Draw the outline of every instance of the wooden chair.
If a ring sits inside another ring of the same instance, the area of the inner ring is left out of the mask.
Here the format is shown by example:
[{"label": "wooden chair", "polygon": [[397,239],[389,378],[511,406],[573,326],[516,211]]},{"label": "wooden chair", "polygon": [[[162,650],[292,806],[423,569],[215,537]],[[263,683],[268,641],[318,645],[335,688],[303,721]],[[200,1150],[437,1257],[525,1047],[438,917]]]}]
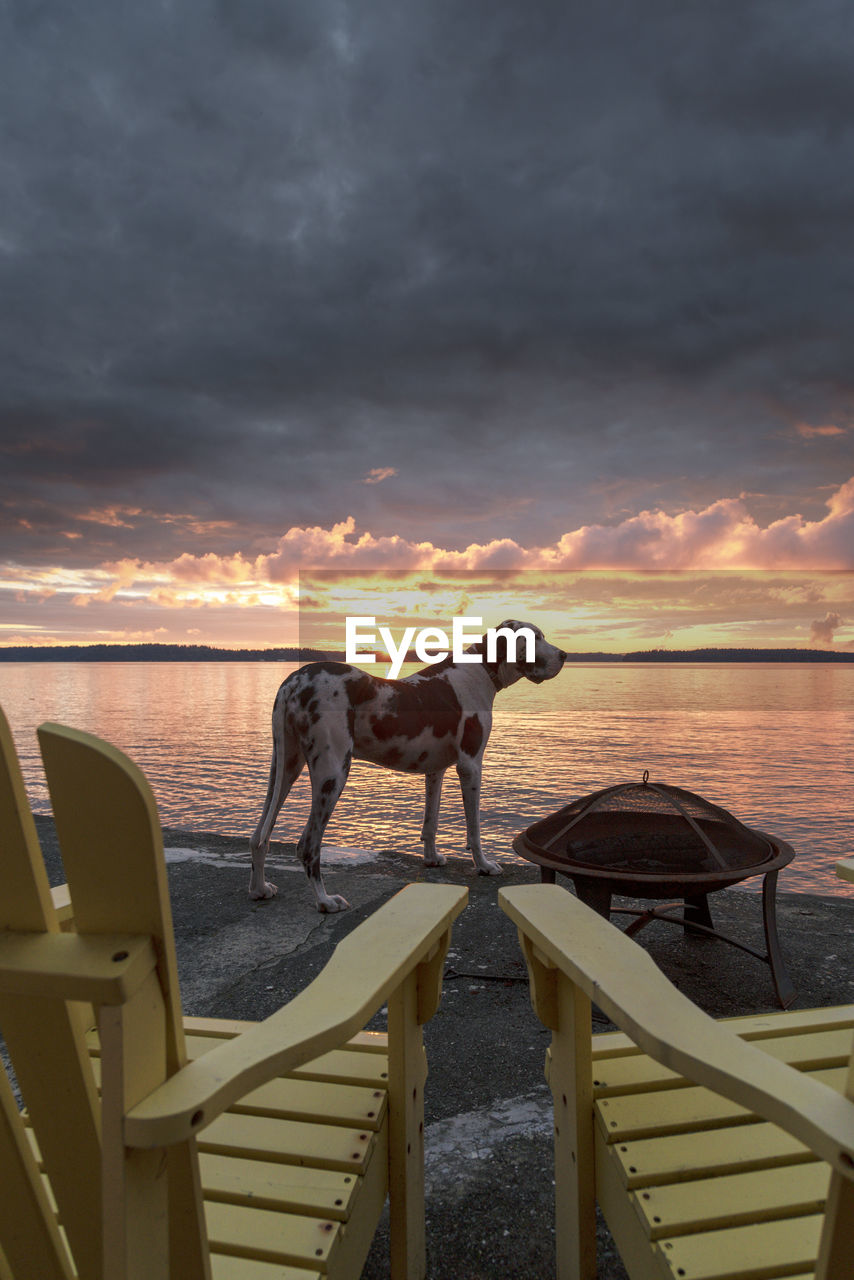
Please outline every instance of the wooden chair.
[{"label": "wooden chair", "polygon": [[[554,1102],[557,1274],[560,1280],[591,1280],[596,1274],[595,1205],[597,1198],[632,1280],[754,1280],[777,1276],[842,1280],[854,1278],[854,1072],[851,1055],[854,1006],[770,1014],[715,1022],[675,989],[641,948],[564,889],[544,884],[500,890],[500,905],[517,925],[528,966],[534,1009],[553,1034],[546,1069]],[[615,1033],[591,1035],[591,1000],[621,1029]]]},{"label": "wooden chair", "polygon": [[[359,1275],[388,1192],[393,1276],[412,1278],[425,1274],[423,1182],[423,1087],[426,1071],[420,1027],[437,1009],[451,923],[465,903],[465,890],[441,885],[407,886],[340,943],[322,974],[289,1004],[259,1024],[182,1017],[162,839],[153,798],[140,771],[115,749],[90,736],[50,724],[38,731],[74,913],[73,930],[60,931],[53,895],[67,917],[71,908],[50,891],[8,726],[0,712],[0,1024],[28,1113],[22,1118],[4,1071],[0,1077],[0,1280],[132,1280],[308,1280]],[[359,1030],[387,1001],[389,1035]]]}]

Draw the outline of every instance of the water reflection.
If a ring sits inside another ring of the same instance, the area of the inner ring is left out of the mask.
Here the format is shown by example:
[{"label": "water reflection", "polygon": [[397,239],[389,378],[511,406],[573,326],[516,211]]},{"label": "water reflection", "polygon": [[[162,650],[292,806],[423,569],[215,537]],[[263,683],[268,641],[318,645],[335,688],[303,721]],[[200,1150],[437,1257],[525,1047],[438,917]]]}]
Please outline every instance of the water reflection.
[{"label": "water reflection", "polygon": [[[854,665],[568,665],[558,680],[537,687],[522,683],[498,695],[484,773],[482,822],[485,847],[499,858],[514,858],[509,843],[516,832],[576,796],[649,773],[652,779],[696,791],[753,825],[793,843],[799,858],[781,874],[781,887],[825,893],[850,892],[832,873],[835,860],[852,852]],[[256,823],[265,794],[270,752],[270,715],[276,688],[291,666],[271,663],[153,664],[0,664],[0,697],[15,734],[31,799],[38,812],[50,811],[33,730],[43,720],[56,719],[105,737],[129,753],[149,777],[165,825],[247,838]],[[330,844],[419,852],[423,781],[358,763],[326,833]],[[445,783],[439,837],[444,852],[464,854],[465,826],[456,778],[452,770]],[[308,814],[311,793],[304,773],[287,801],[274,835],[295,840]]]}]

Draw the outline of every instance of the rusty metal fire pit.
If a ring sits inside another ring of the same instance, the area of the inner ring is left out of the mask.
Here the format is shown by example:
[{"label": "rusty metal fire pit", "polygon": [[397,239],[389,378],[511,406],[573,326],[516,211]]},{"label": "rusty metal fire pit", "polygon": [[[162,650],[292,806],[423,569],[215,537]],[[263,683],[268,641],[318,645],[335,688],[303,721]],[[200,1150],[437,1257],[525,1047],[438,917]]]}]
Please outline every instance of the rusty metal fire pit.
[{"label": "rusty metal fire pit", "polygon": [[[775,901],[778,871],[795,857],[795,850],[786,842],[744,825],[729,812],[693,793],[673,786],[650,783],[646,771],[641,782],[613,786],[576,800],[529,827],[515,838],[512,846],[519,855],[539,865],[543,882],[554,883],[558,871],[572,879],[578,897],[606,917],[610,917],[613,893],[644,900],[683,899],[648,909],[619,907],[612,910],[638,917],[625,932],[634,934],[655,918],[682,925],[686,931],[718,937],[768,963],[779,1002],[788,1008],[796,993],[785,968],[777,934]],[[714,929],[707,895],[756,875],[763,875],[763,917],[767,954],[759,952]]]}]

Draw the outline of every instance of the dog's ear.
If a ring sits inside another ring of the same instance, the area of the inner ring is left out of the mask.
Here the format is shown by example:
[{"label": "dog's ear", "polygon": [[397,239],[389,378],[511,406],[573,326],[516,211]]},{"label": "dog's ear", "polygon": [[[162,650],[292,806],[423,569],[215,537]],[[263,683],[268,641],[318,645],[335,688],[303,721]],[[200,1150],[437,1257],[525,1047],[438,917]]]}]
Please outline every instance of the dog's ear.
[{"label": "dog's ear", "polygon": [[506,619],[498,624],[495,630],[495,660],[497,665],[510,662],[510,647],[506,632],[516,630],[520,624],[511,619]]},{"label": "dog's ear", "polygon": [[497,664],[506,663],[512,665],[517,672],[524,673],[533,665],[526,661],[526,647],[524,641],[515,643],[515,656],[511,655],[511,643],[507,633],[523,630],[528,625],[513,619],[507,619],[499,624],[495,629],[495,652]]},{"label": "dog's ear", "polygon": [[502,634],[497,634],[495,641],[495,659],[497,664],[505,663],[509,661],[509,644],[506,635]]}]

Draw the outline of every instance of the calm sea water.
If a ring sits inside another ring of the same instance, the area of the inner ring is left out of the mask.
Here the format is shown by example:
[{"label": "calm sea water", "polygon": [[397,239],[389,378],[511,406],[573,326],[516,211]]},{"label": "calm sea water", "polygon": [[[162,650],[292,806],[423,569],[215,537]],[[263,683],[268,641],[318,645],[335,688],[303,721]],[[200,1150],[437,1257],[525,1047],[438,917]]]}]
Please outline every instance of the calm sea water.
[{"label": "calm sea water", "polygon": [[[523,682],[498,695],[484,774],[482,817],[484,844],[498,858],[514,859],[509,842],[519,830],[577,796],[650,773],[650,780],[685,787],[732,811],[741,820],[793,843],[799,857],[781,874],[780,889],[849,894],[833,872],[835,860],[854,851],[854,665],[812,664],[572,664],[556,680],[537,687]],[[148,775],[165,826],[250,838],[264,801],[270,757],[270,713],[278,684],[295,666],[269,663],[0,663],[0,699],[13,729],[34,811],[50,812],[34,731],[43,720],[57,720],[102,736],[126,751]],[[329,846],[420,852],[422,780],[356,763],[326,833]],[[465,852],[464,819],[454,770],[445,779],[439,846],[450,854]],[[296,785],[278,820],[275,838],[296,840],[308,814],[310,795],[306,771]]]}]

